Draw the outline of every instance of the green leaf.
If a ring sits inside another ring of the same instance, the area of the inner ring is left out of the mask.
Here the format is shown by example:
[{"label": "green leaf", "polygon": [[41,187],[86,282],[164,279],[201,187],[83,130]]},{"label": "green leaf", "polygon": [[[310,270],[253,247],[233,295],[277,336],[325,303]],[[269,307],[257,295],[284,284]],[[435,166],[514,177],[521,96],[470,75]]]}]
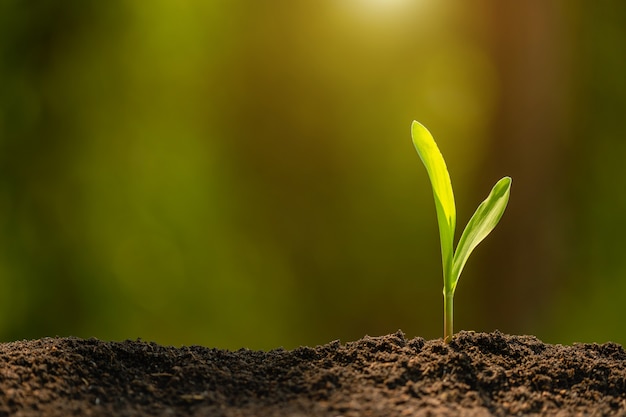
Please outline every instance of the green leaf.
[{"label": "green leaf", "polygon": [[460,239],[453,259],[452,274],[451,273],[452,285],[451,290],[454,291],[458,280],[468,258],[477,245],[495,228],[502,216],[506,208],[509,198],[512,179],[509,177],[504,177],[495,184],[488,197],[481,203],[472,217],[469,221]]},{"label": "green leaf", "polygon": [[433,191],[435,202],[440,235],[444,276],[444,286],[447,287],[451,283],[450,278],[450,274],[452,270],[453,254],[453,243],[456,220],[456,213],[454,197],[449,174],[444,159],[433,138],[429,131],[417,121],[413,121],[411,129],[413,143],[428,173]]}]

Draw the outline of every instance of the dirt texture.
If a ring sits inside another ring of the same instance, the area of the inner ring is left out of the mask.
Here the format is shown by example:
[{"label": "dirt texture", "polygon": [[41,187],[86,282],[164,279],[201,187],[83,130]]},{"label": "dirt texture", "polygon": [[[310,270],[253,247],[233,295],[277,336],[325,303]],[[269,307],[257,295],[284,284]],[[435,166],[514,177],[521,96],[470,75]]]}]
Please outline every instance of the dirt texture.
[{"label": "dirt texture", "polygon": [[0,344],[0,416],[220,416],[229,417],[266,416],[286,417],[321,416],[498,416],[521,415],[588,416],[626,415],[626,354],[621,346],[613,343],[565,346],[545,344],[533,336],[509,336],[499,332],[489,333],[459,332],[448,346],[442,340],[406,339],[401,331],[383,337],[370,337],[344,344],[337,341],[318,347],[303,347],[292,350],[277,349],[268,352],[247,350],[229,351],[196,346],[177,348],[139,341],[107,342],[94,339],[52,338]]}]

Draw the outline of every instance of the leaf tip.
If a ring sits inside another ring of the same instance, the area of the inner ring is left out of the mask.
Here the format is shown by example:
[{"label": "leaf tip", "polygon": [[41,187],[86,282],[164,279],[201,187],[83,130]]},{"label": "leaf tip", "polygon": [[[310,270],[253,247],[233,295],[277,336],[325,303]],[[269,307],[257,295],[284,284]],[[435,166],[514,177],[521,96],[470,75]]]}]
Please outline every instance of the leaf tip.
[{"label": "leaf tip", "polygon": [[418,130],[421,130],[427,132],[429,135],[430,133],[426,127],[422,124],[416,120],[413,120],[411,124],[411,132],[413,136],[417,133]]},{"label": "leaf tip", "polygon": [[499,186],[500,185],[508,191],[509,190],[510,190],[512,183],[512,178],[508,176],[506,176],[504,177],[498,181]]}]

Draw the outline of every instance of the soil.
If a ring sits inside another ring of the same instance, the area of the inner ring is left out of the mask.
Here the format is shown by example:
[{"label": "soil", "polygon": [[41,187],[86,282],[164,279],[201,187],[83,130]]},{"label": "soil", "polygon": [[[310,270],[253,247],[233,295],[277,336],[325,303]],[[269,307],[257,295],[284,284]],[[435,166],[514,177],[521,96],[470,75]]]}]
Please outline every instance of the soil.
[{"label": "soil", "polygon": [[587,416],[626,415],[626,353],[620,345],[612,343],[565,346],[545,344],[533,336],[509,336],[499,332],[489,333],[459,332],[448,346],[441,340],[407,339],[399,332],[381,337],[366,337],[358,341],[342,344],[338,341],[316,347],[303,347],[292,350],[253,351],[249,350],[228,351],[197,346],[176,348],[140,341],[106,342],[95,339],[49,338],[0,344],[0,416],[208,416],[241,417],[255,416],[288,417],[321,416],[326,417],[377,416],[499,416],[522,415]]}]

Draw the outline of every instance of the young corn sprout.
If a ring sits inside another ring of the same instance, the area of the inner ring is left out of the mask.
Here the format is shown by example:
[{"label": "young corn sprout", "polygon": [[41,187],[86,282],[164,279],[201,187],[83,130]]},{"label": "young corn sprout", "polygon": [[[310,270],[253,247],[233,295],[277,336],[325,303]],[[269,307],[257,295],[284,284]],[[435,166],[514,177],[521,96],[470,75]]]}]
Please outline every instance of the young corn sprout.
[{"label": "young corn sprout", "polygon": [[427,171],[432,186],[439,229],[442,258],[444,286],[443,290],[444,302],[444,342],[449,343],[453,334],[453,303],[454,293],[461,273],[469,256],[475,248],[496,226],[503,214],[508,203],[512,181],[510,177],[504,177],[496,183],[489,195],[479,206],[469,221],[462,234],[455,251],[454,244],[454,239],[456,220],[456,211],[453,191],[448,170],[442,155],[429,131],[417,121],[413,121],[411,129],[413,143]]}]

